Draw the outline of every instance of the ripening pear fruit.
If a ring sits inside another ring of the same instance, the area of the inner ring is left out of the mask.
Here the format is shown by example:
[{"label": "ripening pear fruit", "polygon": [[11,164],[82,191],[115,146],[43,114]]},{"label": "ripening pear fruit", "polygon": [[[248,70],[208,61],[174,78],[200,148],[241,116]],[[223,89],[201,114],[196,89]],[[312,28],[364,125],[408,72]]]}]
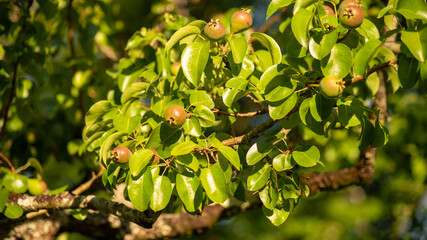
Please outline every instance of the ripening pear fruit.
[{"label": "ripening pear fruit", "polygon": [[156,150],[149,148],[146,149],[149,150],[154,154],[151,160],[152,161],[155,163],[159,163],[159,156]]},{"label": "ripening pear fruit", "polygon": [[174,127],[179,127],[183,125],[186,119],[186,112],[184,108],[180,106],[176,105],[172,105],[174,106],[171,106],[165,111],[164,116],[165,121],[171,126]]},{"label": "ripening pear fruit", "polygon": [[212,19],[210,22],[205,25],[204,32],[208,39],[212,41],[218,41],[224,37],[225,33],[225,28],[223,24],[217,19],[216,20]]},{"label": "ripening pear fruit", "polygon": [[45,192],[47,188],[47,183],[42,180],[34,178],[29,178],[28,181],[28,190],[30,194],[34,196],[42,194]]},{"label": "ripening pear fruit", "polygon": [[359,7],[362,7],[362,0],[345,0],[341,2],[339,6],[339,10],[337,11],[341,11],[344,8],[351,5],[355,5]]},{"label": "ripening pear fruit", "polygon": [[112,159],[115,163],[122,164],[128,163],[130,158],[132,155],[132,153],[127,147],[123,146],[118,146],[112,150]]},{"label": "ripening pear fruit", "polygon": [[173,76],[177,76],[180,68],[181,66],[181,62],[176,62],[172,64],[171,67],[171,72]]},{"label": "ripening pear fruit", "polygon": [[241,10],[236,12],[232,15],[230,25],[231,23],[231,32],[233,33],[237,33],[245,31],[249,29],[252,25],[253,21],[252,17],[247,11]]},{"label": "ripening pear fruit", "polygon": [[335,98],[341,95],[345,87],[345,85],[344,81],[336,76],[331,75],[324,77],[320,82],[319,86],[322,94],[323,95],[328,98]]},{"label": "ripening pear fruit", "polygon": [[324,8],[327,15],[331,16],[335,16],[335,13],[333,9],[327,5],[323,5]]},{"label": "ripening pear fruit", "polygon": [[363,12],[361,8],[355,5],[351,5],[344,8],[340,11],[339,19],[343,25],[351,28],[355,28],[359,26],[363,23],[364,16]]}]

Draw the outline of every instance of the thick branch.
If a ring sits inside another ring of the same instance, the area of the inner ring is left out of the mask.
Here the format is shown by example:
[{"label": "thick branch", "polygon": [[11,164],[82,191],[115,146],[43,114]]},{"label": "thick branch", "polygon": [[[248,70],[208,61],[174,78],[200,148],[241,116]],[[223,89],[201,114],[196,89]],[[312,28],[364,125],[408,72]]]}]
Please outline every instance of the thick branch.
[{"label": "thick branch", "polygon": [[265,108],[257,111],[245,113],[230,113],[222,111],[218,109],[216,109],[212,110],[212,112],[217,114],[230,116],[239,117],[251,117],[262,114],[266,113],[269,111]]},{"label": "thick branch", "polygon": [[108,214],[112,214],[145,227],[151,227],[159,215],[149,211],[142,212],[127,207],[123,204],[111,201],[91,195],[85,196],[75,196],[68,192],[64,192],[56,195],[45,195],[31,196],[24,194],[11,194],[8,200],[8,204],[17,204],[25,211],[37,211],[41,209],[88,209],[100,211]]},{"label": "thick branch", "polygon": [[270,119],[243,135],[236,137],[228,139],[222,141],[223,146],[229,146],[244,143],[248,143],[250,140],[255,138],[259,136],[266,130],[273,126],[277,121],[277,120]]}]

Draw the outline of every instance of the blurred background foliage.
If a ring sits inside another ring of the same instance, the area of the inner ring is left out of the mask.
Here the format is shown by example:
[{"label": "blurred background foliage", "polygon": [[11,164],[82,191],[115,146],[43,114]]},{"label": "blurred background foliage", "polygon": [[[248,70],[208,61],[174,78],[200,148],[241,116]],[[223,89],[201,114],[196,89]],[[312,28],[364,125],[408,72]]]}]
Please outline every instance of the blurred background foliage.
[{"label": "blurred background foliage", "polygon": [[[252,8],[254,16],[254,29],[261,29],[266,22],[265,15],[269,0],[216,0],[171,0],[167,1],[113,0],[39,0],[35,1],[15,0],[13,5],[8,1],[0,1],[0,83],[0,108],[4,109],[10,96],[14,71],[17,67],[16,97],[9,111],[9,118],[0,145],[0,152],[7,156],[15,166],[22,166],[31,158],[37,159],[43,166],[43,176],[50,189],[63,188],[72,189],[91,176],[91,171],[98,171],[94,155],[79,153],[84,114],[94,102],[104,99],[114,99],[119,91],[115,77],[120,59],[127,56],[126,44],[135,32],[145,28],[170,36],[175,21],[183,20],[174,14],[180,14],[188,18],[208,20],[213,17],[222,18],[227,28],[228,9],[244,7]],[[264,217],[260,209],[251,210],[219,223],[201,235],[188,236],[181,239],[353,239],[419,239],[427,237],[427,197],[423,198],[427,172],[427,113],[427,98],[416,88],[411,90],[401,90],[389,95],[389,120],[386,124],[390,132],[390,140],[387,146],[380,149],[376,162],[374,182],[368,186],[354,186],[334,192],[323,192],[303,200],[282,227],[276,228]],[[316,138],[308,131],[302,128],[305,138],[323,145],[322,158],[325,167],[317,167],[316,171],[330,171],[354,165],[358,160],[357,132],[333,132],[330,139]],[[285,51],[287,43],[286,33],[281,33],[288,23],[279,21],[269,27],[269,33],[276,38]],[[365,15],[374,16],[387,4],[378,0],[363,0]],[[82,239],[79,235],[64,232],[58,239]],[[381,29],[383,21],[371,16],[373,22]],[[30,176],[36,173],[31,167],[25,174]],[[148,57],[155,57],[153,52],[148,52]]]}]

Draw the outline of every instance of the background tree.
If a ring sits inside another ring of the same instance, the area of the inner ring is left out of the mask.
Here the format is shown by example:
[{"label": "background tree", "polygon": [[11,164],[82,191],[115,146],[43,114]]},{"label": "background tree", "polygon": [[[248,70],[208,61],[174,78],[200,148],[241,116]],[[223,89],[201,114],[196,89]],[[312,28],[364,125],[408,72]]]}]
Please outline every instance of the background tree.
[{"label": "background tree", "polygon": [[[237,215],[232,221],[222,222],[204,237],[247,238],[257,236],[276,238],[284,233],[290,238],[311,239],[342,237],[369,239],[408,237],[417,239],[423,234],[424,208],[420,201],[418,214],[411,216],[424,189],[426,170],[424,128],[427,119],[422,112],[426,102],[420,91],[426,91],[425,60],[426,56],[425,33],[427,7],[425,1],[343,1],[284,1],[260,2],[197,1],[153,2],[33,1],[17,0],[0,4],[3,14],[0,21],[1,131],[0,205],[2,226],[0,236],[14,238],[53,238],[63,232],[77,232],[88,237],[145,238],[166,237],[189,234],[215,225],[219,219]],[[249,222],[243,214],[267,216]],[[381,152],[376,149],[388,142]],[[249,209],[257,210],[239,214]]]}]

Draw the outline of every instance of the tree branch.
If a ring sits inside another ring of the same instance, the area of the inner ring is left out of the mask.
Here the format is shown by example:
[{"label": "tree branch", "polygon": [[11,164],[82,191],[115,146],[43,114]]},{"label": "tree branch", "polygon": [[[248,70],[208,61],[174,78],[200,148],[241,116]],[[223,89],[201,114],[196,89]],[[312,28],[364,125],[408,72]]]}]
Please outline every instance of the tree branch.
[{"label": "tree branch", "polygon": [[268,109],[264,108],[257,111],[245,113],[230,113],[222,111],[218,109],[213,109],[212,112],[217,114],[230,116],[239,117],[252,117],[257,115],[264,114],[268,112]]},{"label": "tree branch", "polygon": [[91,195],[85,196],[75,196],[68,192],[64,192],[56,195],[49,195],[45,194],[36,196],[30,196],[26,194],[10,194],[8,200],[7,204],[17,204],[25,211],[37,211],[41,209],[87,209],[100,211],[108,214],[112,214],[120,217],[124,219],[135,223],[144,227],[150,228],[156,220],[160,213],[155,213],[151,211],[146,211],[142,212],[127,207],[123,204],[111,201]]},{"label": "tree branch", "polygon": [[367,77],[373,73],[378,71],[384,68],[392,66],[390,67],[393,67],[397,71],[395,63],[396,64],[398,60],[398,58],[395,58],[391,60],[375,66],[367,70],[366,77],[360,76],[362,75],[358,75],[352,78],[347,84],[350,85],[356,82],[362,81],[366,79]]}]

